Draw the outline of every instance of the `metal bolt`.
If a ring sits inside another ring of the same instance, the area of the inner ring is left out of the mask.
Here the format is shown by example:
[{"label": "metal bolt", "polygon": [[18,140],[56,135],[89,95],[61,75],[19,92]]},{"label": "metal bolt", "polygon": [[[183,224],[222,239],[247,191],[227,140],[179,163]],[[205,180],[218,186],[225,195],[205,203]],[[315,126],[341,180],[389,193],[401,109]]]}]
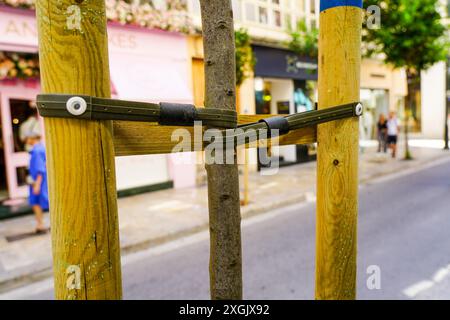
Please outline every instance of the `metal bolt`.
[{"label": "metal bolt", "polygon": [[363,105],[360,103],[358,103],[355,108],[355,115],[357,116],[361,116],[363,112]]},{"label": "metal bolt", "polygon": [[85,100],[83,98],[75,96],[71,98],[67,101],[66,106],[67,111],[73,115],[78,116],[83,114],[87,109],[87,104]]}]

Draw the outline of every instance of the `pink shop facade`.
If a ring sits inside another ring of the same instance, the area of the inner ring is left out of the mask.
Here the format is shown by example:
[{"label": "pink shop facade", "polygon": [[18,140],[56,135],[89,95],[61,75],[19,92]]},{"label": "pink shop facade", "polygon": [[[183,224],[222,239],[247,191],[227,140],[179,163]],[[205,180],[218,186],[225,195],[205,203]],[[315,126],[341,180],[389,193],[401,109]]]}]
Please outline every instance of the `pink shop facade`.
[{"label": "pink shop facade", "polygon": [[[190,75],[187,37],[180,34],[109,23],[108,28],[111,83],[113,96],[120,99],[154,102],[162,101],[184,103],[192,103],[193,98],[190,86]],[[0,202],[4,203],[18,201],[27,197],[28,191],[26,183],[28,155],[20,138],[20,126],[30,115],[36,95],[41,91],[38,77],[25,80],[3,77],[0,81]],[[119,193],[124,195],[171,187],[181,188],[195,185],[196,171],[195,164],[182,164],[172,155],[150,155],[144,156],[116,157],[117,187]],[[38,54],[35,11],[0,7],[0,52],[9,53],[23,53]],[[39,118],[40,127],[44,122]]]}]

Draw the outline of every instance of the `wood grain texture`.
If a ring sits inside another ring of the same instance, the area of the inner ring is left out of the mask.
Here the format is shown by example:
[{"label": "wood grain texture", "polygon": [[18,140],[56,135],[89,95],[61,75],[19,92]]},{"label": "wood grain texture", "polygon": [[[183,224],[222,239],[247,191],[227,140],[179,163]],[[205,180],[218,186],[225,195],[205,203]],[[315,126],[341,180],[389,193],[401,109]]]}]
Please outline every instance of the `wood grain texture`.
[{"label": "wood grain texture", "polygon": [[[172,135],[176,129],[186,130],[193,139],[194,136],[194,131],[193,127],[173,127],[159,126],[155,123],[124,121],[113,121],[114,135],[114,140],[115,156],[122,156],[172,153],[175,147],[181,140],[184,151],[200,151],[204,150],[204,144],[194,144],[194,139],[185,140],[177,139],[172,142]],[[316,126],[291,131],[286,135],[279,137],[279,145],[303,144],[307,144],[316,142]],[[238,118],[238,124],[252,123],[264,118],[268,117],[268,115],[240,115]]]},{"label": "wood grain texture", "polygon": [[[318,125],[317,215],[316,250],[316,299],[356,299],[356,264],[358,189],[358,118],[352,118]],[[354,7],[337,7],[321,12],[320,17],[319,55],[319,110],[331,106],[359,101],[360,73],[361,9]]]},{"label": "wood grain texture", "polygon": [[[108,121],[90,121],[50,118],[45,118],[45,125],[50,202],[53,261],[53,268],[55,283],[55,295],[57,299],[118,299],[122,298],[118,224],[112,124]],[[44,93],[83,94],[101,97],[110,97],[110,87],[105,10],[105,1],[97,0],[72,2],[67,0],[37,0],[37,15],[42,89]],[[80,9],[80,28],[75,28],[66,22]],[[78,6],[72,12],[68,8],[74,5]],[[77,282],[78,274],[79,270],[80,288]]]},{"label": "wood grain texture", "polygon": [[[210,291],[212,299],[242,299],[242,272],[241,225],[238,165],[237,167],[236,152],[234,164],[214,164],[206,165],[208,186],[208,195],[210,238]],[[223,109],[236,110],[235,73],[235,52],[233,14],[230,0],[200,0],[204,43],[205,69],[205,107],[212,106]]]}]

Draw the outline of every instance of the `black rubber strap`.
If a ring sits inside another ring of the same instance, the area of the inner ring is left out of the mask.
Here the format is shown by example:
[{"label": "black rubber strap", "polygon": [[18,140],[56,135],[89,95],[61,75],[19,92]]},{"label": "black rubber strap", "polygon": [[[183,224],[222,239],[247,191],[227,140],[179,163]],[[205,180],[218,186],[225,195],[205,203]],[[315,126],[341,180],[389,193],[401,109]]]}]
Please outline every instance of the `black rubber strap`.
[{"label": "black rubber strap", "polygon": [[276,135],[272,135],[273,131],[271,130],[278,130],[278,134],[275,136],[287,134],[290,130],[289,123],[287,119],[285,117],[281,116],[276,116],[269,118],[262,119],[258,122],[264,122],[269,130],[268,131],[268,136],[271,137]]},{"label": "black rubber strap", "polygon": [[[140,102],[101,98],[79,95],[43,94],[37,96],[36,104],[40,115],[44,117],[53,117],[92,120],[120,120],[129,121],[158,122],[163,125],[186,126],[194,125],[194,121],[200,121],[203,125],[218,128],[235,128],[237,125],[237,113],[232,110],[228,110],[212,108],[196,108],[192,105],[165,103],[160,104]],[[72,98],[76,98],[85,104],[86,108],[84,112],[77,114],[71,113],[70,102]]]},{"label": "black rubber strap", "polygon": [[[165,103],[158,104],[110,99],[79,95],[44,94],[37,96],[36,102],[40,115],[44,117],[51,117],[94,120],[115,120],[128,121],[157,122],[162,125],[185,126],[191,126],[196,121],[200,121],[203,126],[222,129],[231,129],[237,127],[237,113],[232,110],[209,108],[196,108],[192,105]],[[238,126],[242,131],[234,133],[235,138],[240,138],[250,130],[269,130],[269,136],[274,128],[279,130],[279,135],[285,134],[292,130],[308,127],[336,120],[361,116],[363,112],[362,104],[357,102],[317,110],[283,116],[277,116],[261,120],[257,122]]]},{"label": "black rubber strap", "polygon": [[164,102],[159,104],[160,106],[159,125],[185,126],[190,126],[194,125],[194,122],[197,118],[197,113],[196,109],[194,105],[186,104],[182,104],[164,103]]}]

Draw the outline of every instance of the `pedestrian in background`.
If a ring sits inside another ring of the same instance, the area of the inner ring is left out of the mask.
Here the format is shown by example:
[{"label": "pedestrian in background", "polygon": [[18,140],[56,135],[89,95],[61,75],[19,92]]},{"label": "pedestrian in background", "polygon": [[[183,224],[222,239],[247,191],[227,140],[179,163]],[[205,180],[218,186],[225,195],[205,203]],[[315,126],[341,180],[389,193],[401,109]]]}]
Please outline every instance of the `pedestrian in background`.
[{"label": "pedestrian in background", "polygon": [[19,128],[19,137],[21,141],[24,145],[24,150],[29,152],[30,148],[30,146],[26,144],[27,134],[31,132],[39,133],[40,137],[41,135],[41,125],[39,121],[38,112],[34,102],[30,102],[29,115],[25,121],[21,123],[21,124]]},{"label": "pedestrian in background", "polygon": [[397,118],[395,112],[391,111],[389,114],[389,118],[387,121],[387,141],[388,145],[391,150],[392,154],[392,157],[395,158],[396,156],[397,143],[399,130],[399,123]]},{"label": "pedestrian in background", "polygon": [[384,114],[380,114],[379,119],[377,124],[378,134],[378,152],[384,151],[382,152],[386,153],[387,151],[387,122]]},{"label": "pedestrian in background", "polygon": [[30,150],[29,179],[30,188],[29,203],[35,215],[36,221],[36,233],[45,233],[49,230],[44,227],[43,217],[43,213],[49,209],[48,195],[45,148],[41,140],[41,136],[40,132],[36,130],[32,130],[25,134],[26,140],[26,144]]}]

